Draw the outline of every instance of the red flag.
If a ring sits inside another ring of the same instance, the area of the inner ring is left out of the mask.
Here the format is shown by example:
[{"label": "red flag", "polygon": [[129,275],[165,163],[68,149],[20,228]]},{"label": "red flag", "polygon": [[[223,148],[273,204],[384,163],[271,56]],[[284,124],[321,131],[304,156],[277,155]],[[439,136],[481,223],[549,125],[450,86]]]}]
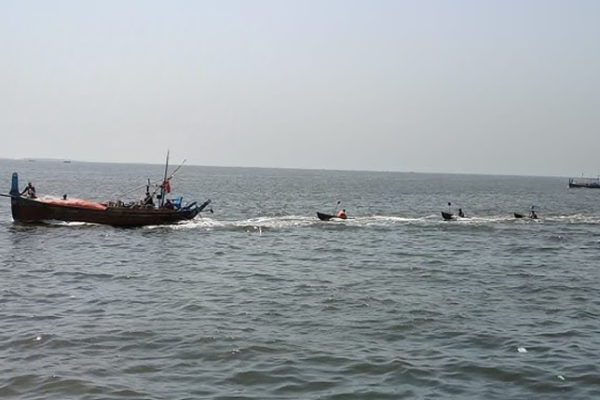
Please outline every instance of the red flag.
[{"label": "red flag", "polygon": [[166,180],[164,183],[164,188],[166,192],[167,193],[171,193],[171,191],[170,180]]}]

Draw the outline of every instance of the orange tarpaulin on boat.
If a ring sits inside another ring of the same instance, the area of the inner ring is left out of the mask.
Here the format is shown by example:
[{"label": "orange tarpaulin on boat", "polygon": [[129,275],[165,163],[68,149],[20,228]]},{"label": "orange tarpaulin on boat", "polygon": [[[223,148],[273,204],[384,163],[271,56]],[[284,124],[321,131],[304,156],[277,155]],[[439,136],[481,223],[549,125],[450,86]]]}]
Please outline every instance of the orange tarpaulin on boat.
[{"label": "orange tarpaulin on boat", "polygon": [[104,210],[108,207],[103,204],[97,202],[80,199],[45,199],[44,202],[46,203],[65,206],[69,206],[90,209],[100,210]]}]

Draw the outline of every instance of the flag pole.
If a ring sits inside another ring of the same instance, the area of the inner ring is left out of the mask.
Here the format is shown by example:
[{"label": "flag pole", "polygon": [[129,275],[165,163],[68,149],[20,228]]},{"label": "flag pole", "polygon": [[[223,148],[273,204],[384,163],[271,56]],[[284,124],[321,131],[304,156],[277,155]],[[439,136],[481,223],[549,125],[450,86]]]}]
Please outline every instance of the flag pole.
[{"label": "flag pole", "polygon": [[161,196],[159,204],[159,208],[162,208],[164,205],[165,190],[165,186],[167,178],[169,158],[170,148],[167,152],[166,160],[164,177],[163,181],[161,185]]}]

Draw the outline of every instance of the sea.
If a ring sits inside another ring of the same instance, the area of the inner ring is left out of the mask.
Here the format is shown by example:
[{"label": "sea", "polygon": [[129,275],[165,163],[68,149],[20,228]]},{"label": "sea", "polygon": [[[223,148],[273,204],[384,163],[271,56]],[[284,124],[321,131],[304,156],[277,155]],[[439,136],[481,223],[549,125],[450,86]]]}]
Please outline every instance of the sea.
[{"label": "sea", "polygon": [[[172,180],[173,195],[182,195],[184,202],[211,200],[212,211],[178,225],[128,229],[80,223],[17,224],[12,221],[9,198],[0,197],[0,398],[20,400],[47,399],[322,399],[326,400],[417,399],[599,399],[600,391],[600,190],[567,188],[568,177],[499,176],[377,172],[209,167],[182,165]],[[0,192],[9,193],[11,173],[19,172],[21,188],[31,180],[40,196],[79,198],[101,201],[142,199],[147,182],[158,183],[165,172],[162,165],[88,163],[41,160],[0,160]],[[320,222],[315,212],[331,213],[344,207],[351,220]],[[460,208],[467,214],[465,219],[443,221],[441,212]],[[515,219],[514,212],[527,214],[534,205],[539,220]]]}]

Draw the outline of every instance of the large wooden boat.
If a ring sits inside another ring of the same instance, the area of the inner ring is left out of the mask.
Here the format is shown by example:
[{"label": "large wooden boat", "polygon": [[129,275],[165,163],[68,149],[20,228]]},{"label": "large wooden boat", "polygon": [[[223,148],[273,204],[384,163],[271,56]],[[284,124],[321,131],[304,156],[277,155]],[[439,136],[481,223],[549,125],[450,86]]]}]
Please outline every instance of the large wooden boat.
[{"label": "large wooden boat", "polygon": [[8,195],[4,194],[1,196],[10,197],[12,215],[14,222],[35,223],[50,221],[82,222],[108,225],[118,227],[137,227],[153,225],[165,225],[193,219],[211,203],[210,199],[201,204],[194,202],[190,204],[182,204],[182,198],[178,197],[172,203],[165,200],[167,191],[164,186],[169,185],[167,177],[160,186],[160,194],[158,204],[144,204],[137,202],[126,204],[120,201],[104,203],[79,199],[55,198],[47,199],[33,198],[22,195],[19,189],[18,175],[15,171],[12,176],[11,190]]}]

